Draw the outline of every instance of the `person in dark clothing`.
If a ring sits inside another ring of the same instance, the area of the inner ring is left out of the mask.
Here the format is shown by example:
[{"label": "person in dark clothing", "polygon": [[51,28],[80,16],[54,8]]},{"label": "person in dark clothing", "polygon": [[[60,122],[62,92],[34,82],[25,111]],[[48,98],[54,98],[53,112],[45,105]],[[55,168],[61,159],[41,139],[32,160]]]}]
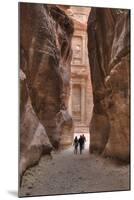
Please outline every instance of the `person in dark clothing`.
[{"label": "person in dark clothing", "polygon": [[83,137],[81,135],[78,141],[79,143],[80,154],[82,154],[83,144],[84,140],[83,142]]},{"label": "person in dark clothing", "polygon": [[73,143],[74,147],[74,154],[77,154],[78,146],[78,141],[77,136],[76,136]]},{"label": "person in dark clothing", "polygon": [[85,134],[82,135],[83,141],[83,150],[85,147],[86,137],[83,135]]}]

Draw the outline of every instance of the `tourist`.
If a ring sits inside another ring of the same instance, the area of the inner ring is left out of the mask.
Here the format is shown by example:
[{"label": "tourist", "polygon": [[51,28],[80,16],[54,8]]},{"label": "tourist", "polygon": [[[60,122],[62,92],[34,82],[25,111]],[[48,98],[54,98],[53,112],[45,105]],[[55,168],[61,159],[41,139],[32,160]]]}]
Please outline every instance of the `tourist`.
[{"label": "tourist", "polygon": [[78,141],[79,143],[80,154],[82,154],[83,145],[84,141],[83,142],[83,138],[80,134],[80,137]]},{"label": "tourist", "polygon": [[77,154],[78,146],[78,140],[76,135],[73,143],[74,147],[74,154]]},{"label": "tourist", "polygon": [[83,141],[83,150],[85,147],[86,137],[83,135],[85,134],[82,135]]}]

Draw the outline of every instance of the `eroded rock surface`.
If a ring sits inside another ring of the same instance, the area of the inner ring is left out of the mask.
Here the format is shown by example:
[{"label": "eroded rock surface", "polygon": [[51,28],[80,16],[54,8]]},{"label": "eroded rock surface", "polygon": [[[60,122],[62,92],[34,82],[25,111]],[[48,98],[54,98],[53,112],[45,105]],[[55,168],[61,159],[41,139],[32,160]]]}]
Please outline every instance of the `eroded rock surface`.
[{"label": "eroded rock surface", "polygon": [[88,22],[88,41],[89,59],[91,71],[91,77],[93,89],[93,99],[94,105],[93,114],[90,126],[90,137],[91,141],[90,148],[90,152],[95,152],[100,153],[106,156],[117,158],[124,161],[129,161],[129,96],[129,77],[130,59],[129,55],[130,47],[129,34],[130,30],[129,23],[130,18],[128,10],[110,9],[96,8],[92,8],[91,11]]},{"label": "eroded rock surface", "polygon": [[21,94],[20,111],[21,116],[20,121],[20,176],[22,176],[26,169],[31,166],[37,164],[41,156],[41,155],[48,154],[52,151],[52,146],[50,142],[46,133],[45,128],[40,122],[35,113],[31,104],[31,101],[28,92],[28,90],[26,82],[26,77],[23,71],[21,69],[20,71],[20,77],[21,81],[20,82],[21,90]]},{"label": "eroded rock surface", "polygon": [[[38,4],[20,3],[20,66],[21,70],[20,74],[21,78],[20,115],[20,149],[21,153],[20,158],[20,173],[22,174],[28,166],[35,164],[43,153],[50,153],[52,148],[60,148],[60,142],[64,137],[64,131],[65,133],[65,138],[68,134],[68,140],[66,145],[70,145],[72,143],[73,129],[73,123],[71,117],[68,113],[68,101],[70,89],[69,83],[70,79],[70,65],[72,52],[71,47],[71,40],[73,32],[73,23],[70,19],[60,7]],[[63,111],[63,117],[56,119]]]}]

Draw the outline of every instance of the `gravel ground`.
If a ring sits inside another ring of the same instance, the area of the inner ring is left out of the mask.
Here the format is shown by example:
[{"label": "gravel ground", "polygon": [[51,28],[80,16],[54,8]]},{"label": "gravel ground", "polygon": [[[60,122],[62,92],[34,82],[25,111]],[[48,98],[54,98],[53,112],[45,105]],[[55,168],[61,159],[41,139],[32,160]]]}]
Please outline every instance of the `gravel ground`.
[{"label": "gravel ground", "polygon": [[82,155],[78,154],[76,156],[73,152],[73,146],[71,148],[57,152],[52,152],[52,158],[44,156],[40,161],[38,165],[27,170],[23,177],[22,184],[20,191],[20,196],[26,196],[49,195],[59,194],[78,193],[91,192],[106,191],[129,190],[129,165],[123,165],[111,162],[111,160],[102,158],[99,156],[94,155],[90,155],[87,147],[84,151]]}]

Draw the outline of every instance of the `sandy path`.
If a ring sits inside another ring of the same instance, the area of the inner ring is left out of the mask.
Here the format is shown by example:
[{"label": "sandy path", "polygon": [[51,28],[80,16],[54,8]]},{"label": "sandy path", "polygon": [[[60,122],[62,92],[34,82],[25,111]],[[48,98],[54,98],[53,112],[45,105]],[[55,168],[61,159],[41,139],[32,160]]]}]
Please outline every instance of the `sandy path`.
[{"label": "sandy path", "polygon": [[89,155],[88,150],[89,149],[85,149],[82,155],[78,154],[77,156],[73,154],[73,147],[67,150],[63,150],[57,153],[53,153],[53,159],[48,158],[44,157],[40,160],[39,165],[36,166],[28,170],[23,178],[22,185],[20,193],[24,196],[29,195],[27,196],[36,195],[45,195],[60,194],[73,193],[90,192],[101,191],[124,190],[129,190],[129,166],[127,165],[123,166],[111,163],[109,159],[104,159],[100,157],[93,155]]}]

